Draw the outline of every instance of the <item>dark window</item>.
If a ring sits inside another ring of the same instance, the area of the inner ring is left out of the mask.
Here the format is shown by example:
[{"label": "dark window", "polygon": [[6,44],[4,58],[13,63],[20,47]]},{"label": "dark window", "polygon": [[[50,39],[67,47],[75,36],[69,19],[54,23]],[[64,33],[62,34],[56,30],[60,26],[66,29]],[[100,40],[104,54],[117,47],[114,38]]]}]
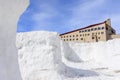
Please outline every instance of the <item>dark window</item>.
[{"label": "dark window", "polygon": [[94,35],[94,33],[91,34]]},{"label": "dark window", "polygon": [[97,33],[100,34],[100,32]]},{"label": "dark window", "polygon": [[88,29],[88,32],[90,32],[90,29]]},{"label": "dark window", "polygon": [[71,39],[70,40],[71,42]]},{"label": "dark window", "polygon": [[78,39],[79,38],[75,39],[78,40]]},{"label": "dark window", "polygon": [[66,37],[68,37],[67,35]]},{"label": "dark window", "polygon": [[84,31],[87,32],[87,30]]},{"label": "dark window", "polygon": [[79,35],[82,36],[82,34]]},{"label": "dark window", "polygon": [[74,38],[74,35],[73,36]]},{"label": "dark window", "polygon": [[81,31],[78,32],[81,33]]},{"label": "dark window", "polygon": [[65,39],[64,40],[65,42]]},{"label": "dark window", "polygon": [[78,37],[78,35],[75,36]]},{"label": "dark window", "polygon": [[113,30],[110,32],[115,33]]},{"label": "dark window", "polygon": [[94,37],[91,38],[94,39]]},{"label": "dark window", "polygon": [[68,40],[69,39],[65,40],[68,41]]},{"label": "dark window", "polygon": [[83,38],[80,39],[83,40]]},{"label": "dark window", "polygon": [[101,28],[104,29],[104,27]]},{"label": "dark window", "polygon": [[73,40],[74,40],[74,39],[73,38]]},{"label": "dark window", "polygon": [[90,30],[93,31],[93,28]]},{"label": "dark window", "polygon": [[106,27],[106,30],[108,30],[108,27]]},{"label": "dark window", "polygon": [[71,38],[71,35],[70,36]]},{"label": "dark window", "polygon": [[101,32],[101,34],[104,34],[104,32]]},{"label": "dark window", "polygon": [[84,31],[85,30],[81,31],[84,32]]},{"label": "dark window", "polygon": [[100,39],[100,37],[97,38]]},{"label": "dark window", "polygon": [[90,35],[89,33],[88,36]]},{"label": "dark window", "polygon": [[99,30],[102,28],[98,27],[98,31]]},{"label": "dark window", "polygon": [[65,39],[65,36],[64,37]]},{"label": "dark window", "polygon": [[97,28],[94,28],[94,30],[97,30]]},{"label": "dark window", "polygon": [[84,34],[83,35],[84,37]]}]

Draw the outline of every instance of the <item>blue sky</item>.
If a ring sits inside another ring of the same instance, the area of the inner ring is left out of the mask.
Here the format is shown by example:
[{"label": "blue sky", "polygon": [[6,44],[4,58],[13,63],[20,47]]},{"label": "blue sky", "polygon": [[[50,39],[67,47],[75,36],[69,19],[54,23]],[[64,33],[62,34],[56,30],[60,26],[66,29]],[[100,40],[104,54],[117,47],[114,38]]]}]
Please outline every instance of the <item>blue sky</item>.
[{"label": "blue sky", "polygon": [[80,28],[85,27],[91,24],[102,22],[107,19],[110,18],[111,18],[112,27],[118,32],[116,33],[120,33],[120,8],[119,10],[120,4],[120,0],[31,0],[30,3],[30,4],[27,9],[21,16],[19,20],[18,25],[17,32],[35,31],[42,30],[55,31],[59,33],[63,33],[67,31],[69,31]]}]

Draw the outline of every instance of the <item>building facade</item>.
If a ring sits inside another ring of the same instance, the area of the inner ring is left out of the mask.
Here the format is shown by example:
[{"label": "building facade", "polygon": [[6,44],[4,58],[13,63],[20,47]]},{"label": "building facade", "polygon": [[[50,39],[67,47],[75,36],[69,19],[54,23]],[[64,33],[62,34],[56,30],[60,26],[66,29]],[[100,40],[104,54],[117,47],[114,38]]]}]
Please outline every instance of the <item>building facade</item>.
[{"label": "building facade", "polygon": [[91,25],[88,26],[80,29],[75,30],[61,34],[60,35],[60,36],[63,41],[72,42],[70,41],[79,42],[92,42],[105,41],[115,38],[120,38],[120,35],[116,35],[116,31],[111,27],[111,23],[110,19],[107,19],[106,21],[99,23]]}]

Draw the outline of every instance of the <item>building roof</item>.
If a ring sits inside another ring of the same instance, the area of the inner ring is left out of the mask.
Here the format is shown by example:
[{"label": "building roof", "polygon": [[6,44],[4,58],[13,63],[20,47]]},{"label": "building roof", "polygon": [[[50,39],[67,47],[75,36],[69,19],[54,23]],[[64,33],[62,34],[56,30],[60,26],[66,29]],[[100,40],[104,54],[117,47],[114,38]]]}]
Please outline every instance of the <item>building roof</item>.
[{"label": "building roof", "polygon": [[89,25],[89,26],[78,29],[64,33],[60,34],[60,36],[63,35],[77,31],[82,30],[88,28],[94,27],[94,26],[106,23],[106,21],[100,23]]}]

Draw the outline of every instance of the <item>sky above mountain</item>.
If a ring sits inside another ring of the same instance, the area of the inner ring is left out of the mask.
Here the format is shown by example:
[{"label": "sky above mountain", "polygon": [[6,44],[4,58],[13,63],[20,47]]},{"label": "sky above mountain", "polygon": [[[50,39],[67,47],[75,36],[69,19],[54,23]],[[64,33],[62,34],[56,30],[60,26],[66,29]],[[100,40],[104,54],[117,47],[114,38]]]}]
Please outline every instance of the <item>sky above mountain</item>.
[{"label": "sky above mountain", "polygon": [[120,4],[120,0],[30,0],[30,4],[27,9],[21,16],[19,20],[18,25],[17,32],[21,32],[36,31],[42,30],[55,31],[59,33],[62,33],[76,29],[77,29],[88,26],[89,25],[105,21],[106,19],[110,18],[111,20],[112,27],[118,32],[116,33],[120,33],[120,10],[119,8]]}]

